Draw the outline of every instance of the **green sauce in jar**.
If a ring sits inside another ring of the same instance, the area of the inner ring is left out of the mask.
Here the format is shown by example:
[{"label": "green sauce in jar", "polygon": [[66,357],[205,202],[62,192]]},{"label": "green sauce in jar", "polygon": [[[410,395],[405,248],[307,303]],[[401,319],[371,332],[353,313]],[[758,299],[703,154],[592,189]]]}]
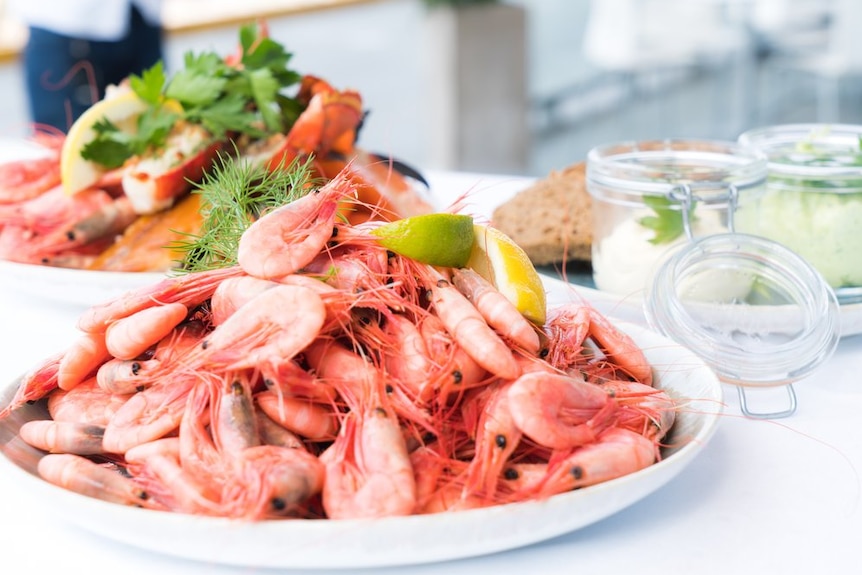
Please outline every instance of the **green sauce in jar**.
[{"label": "green sauce in jar", "polygon": [[770,127],[746,132],[739,139],[740,143],[761,149],[769,157],[767,191],[758,200],[737,212],[735,228],[739,231],[761,235],[783,244],[800,254],[821,273],[843,303],[862,298],[862,147],[860,141],[862,126],[842,125],[796,124]]}]

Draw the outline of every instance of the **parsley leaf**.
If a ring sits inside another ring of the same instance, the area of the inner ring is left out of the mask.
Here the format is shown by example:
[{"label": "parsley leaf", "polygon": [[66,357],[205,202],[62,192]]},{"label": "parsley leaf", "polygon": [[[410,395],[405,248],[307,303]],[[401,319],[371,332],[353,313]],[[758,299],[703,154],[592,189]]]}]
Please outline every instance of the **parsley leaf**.
[{"label": "parsley leaf", "polygon": [[217,141],[244,134],[255,139],[286,132],[304,107],[297,99],[286,94],[286,90],[298,82],[302,76],[287,67],[292,56],[282,45],[267,37],[261,37],[256,23],[240,28],[241,53],[237,64],[229,64],[225,58],[213,52],[187,53],[184,58],[184,67],[170,78],[166,77],[163,63],[159,62],[139,76],[133,75],[129,78],[130,86],[139,97],[149,104],[149,109],[139,116],[135,131],[125,132],[106,121],[97,125],[95,139],[83,147],[82,157],[111,169],[119,167],[130,157],[163,148],[172,127],[183,121],[204,126]]},{"label": "parsley leaf", "polygon": [[683,216],[682,211],[669,207],[674,203],[668,197],[652,195],[645,195],[643,199],[645,204],[654,210],[655,215],[645,216],[639,219],[638,223],[644,227],[653,230],[656,234],[648,241],[657,245],[671,242],[684,233]]}]

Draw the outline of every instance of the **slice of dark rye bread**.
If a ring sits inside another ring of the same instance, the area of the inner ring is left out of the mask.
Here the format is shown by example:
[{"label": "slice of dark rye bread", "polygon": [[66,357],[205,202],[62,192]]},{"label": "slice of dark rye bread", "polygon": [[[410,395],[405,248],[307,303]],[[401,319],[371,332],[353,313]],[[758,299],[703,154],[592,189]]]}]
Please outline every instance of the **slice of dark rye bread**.
[{"label": "slice of dark rye bread", "polygon": [[585,163],[581,162],[567,167],[561,171],[553,171],[496,208],[492,215],[492,224],[510,237],[527,253],[534,265],[546,265],[568,261],[590,261],[593,232],[591,206],[592,202],[585,185]]}]

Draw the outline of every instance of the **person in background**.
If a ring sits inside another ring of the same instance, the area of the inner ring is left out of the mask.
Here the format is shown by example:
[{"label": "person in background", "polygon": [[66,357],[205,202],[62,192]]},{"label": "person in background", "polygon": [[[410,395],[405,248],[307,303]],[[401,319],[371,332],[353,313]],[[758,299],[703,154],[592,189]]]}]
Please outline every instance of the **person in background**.
[{"label": "person in background", "polygon": [[107,85],[118,84],[131,74],[139,74],[163,58],[163,42],[160,16],[162,0],[11,0],[9,10],[28,26],[29,35],[22,57],[22,61],[31,119],[37,126],[51,126],[65,133],[76,118],[96,101],[103,98]]}]

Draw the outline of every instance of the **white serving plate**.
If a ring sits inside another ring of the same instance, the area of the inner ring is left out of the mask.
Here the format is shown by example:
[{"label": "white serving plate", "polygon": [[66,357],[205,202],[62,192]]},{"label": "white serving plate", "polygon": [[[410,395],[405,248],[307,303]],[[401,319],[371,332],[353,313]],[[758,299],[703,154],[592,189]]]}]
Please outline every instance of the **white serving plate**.
[{"label": "white serving plate", "polygon": [[[653,493],[685,469],[712,438],[722,411],[722,386],[713,372],[692,352],[648,330],[628,323],[619,323],[645,351],[656,370],[656,385],[683,402],[660,462],[632,475],[538,501],[432,515],[368,520],[290,520],[249,522],[154,511],[117,505],[76,494],[47,483],[34,475],[35,465],[42,454],[17,439],[17,430],[25,420],[45,417],[41,404],[27,405],[0,423],[0,469],[33,503],[63,520],[106,538],[159,553],[205,562],[256,568],[360,568],[429,563],[481,555],[524,546],[582,528],[618,512]],[[0,406],[8,404],[18,383],[11,381],[0,394]]]},{"label": "white serving plate", "polygon": [[152,272],[114,272],[71,269],[20,263],[0,260],[0,284],[29,298],[36,298],[54,303],[86,308],[107,301],[123,294],[130,290],[153,284],[165,278],[167,274]]}]

